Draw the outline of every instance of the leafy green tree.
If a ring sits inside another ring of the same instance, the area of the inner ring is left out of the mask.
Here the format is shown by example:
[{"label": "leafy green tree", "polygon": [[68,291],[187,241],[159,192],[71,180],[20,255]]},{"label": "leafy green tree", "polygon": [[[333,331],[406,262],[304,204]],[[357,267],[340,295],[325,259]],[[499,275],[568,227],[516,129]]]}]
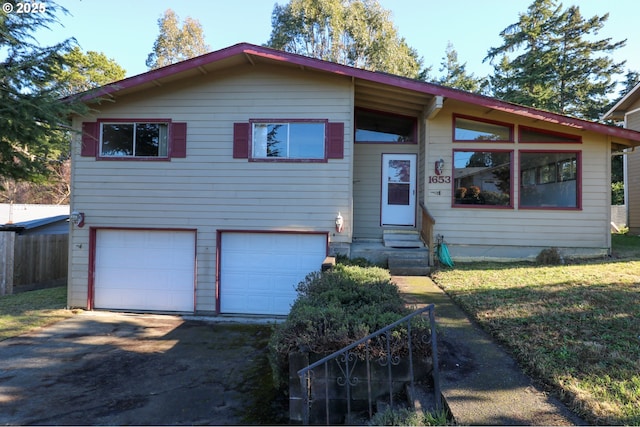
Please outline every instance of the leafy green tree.
[{"label": "leafy green tree", "polygon": [[124,78],[127,72],[118,64],[113,59],[109,59],[105,54],[100,52],[90,51],[83,53],[79,47],[75,46],[69,52],[64,55],[65,64],[61,64],[54,73],[54,77],[61,87],[61,96],[67,96],[81,92],[113,82]]},{"label": "leafy green tree", "polygon": [[152,52],[147,57],[146,64],[149,69],[155,69],[159,68],[204,54],[210,51],[210,47],[206,44],[203,30],[199,21],[188,16],[180,26],[178,15],[171,9],[167,9],[162,17],[158,20],[159,34],[154,44]]},{"label": "leafy green tree", "polygon": [[275,4],[272,15],[272,33],[266,45],[273,48],[342,64],[374,71],[380,71],[413,78],[420,78],[422,62],[415,49],[411,48],[399,34],[392,21],[390,12],[382,7],[377,0],[291,0],[285,5]]},{"label": "leafy green tree", "polygon": [[0,179],[10,179],[21,181],[43,181],[51,171],[51,166],[63,161],[68,151],[69,116],[74,113],[83,114],[87,108],[72,100],[62,101],[59,97],[64,88],[55,78],[56,71],[67,65],[65,57],[72,50],[75,40],[68,39],[50,47],[40,46],[33,35],[38,29],[48,28],[57,22],[56,13],[66,13],[65,9],[53,2],[46,2],[46,9],[38,13],[23,14],[0,12],[0,97]]},{"label": "leafy green tree", "polygon": [[[578,6],[571,6],[564,10],[555,0],[534,0],[526,12],[519,15],[519,20],[502,31],[503,45],[489,50],[485,60],[499,60],[490,79],[493,95],[504,100],[588,119],[597,119],[608,103],[608,97],[615,89],[614,76],[621,73],[624,62],[615,63],[609,54],[626,44],[626,40],[612,43],[611,39],[592,40],[608,19],[608,14],[584,19]],[[508,54],[517,54],[515,58],[510,58]]]},{"label": "leafy green tree", "polygon": [[468,74],[466,70],[466,63],[460,64],[458,58],[458,54],[451,43],[448,43],[443,60],[441,64],[440,72],[445,74],[434,82],[442,85],[475,93],[481,93],[487,83],[485,79],[476,77],[473,73]]}]

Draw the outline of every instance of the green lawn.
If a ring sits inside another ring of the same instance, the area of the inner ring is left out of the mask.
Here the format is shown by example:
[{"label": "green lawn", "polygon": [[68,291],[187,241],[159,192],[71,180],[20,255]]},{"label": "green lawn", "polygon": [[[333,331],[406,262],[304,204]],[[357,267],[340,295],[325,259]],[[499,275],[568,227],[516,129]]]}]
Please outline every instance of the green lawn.
[{"label": "green lawn", "polygon": [[526,263],[511,264],[489,263],[457,264],[454,268],[434,272],[434,280],[489,332],[511,350],[528,373],[554,391],[577,413],[591,423],[640,425],[640,261],[632,258],[640,256],[640,237],[626,236],[614,236],[614,253],[623,258],[594,262],[570,264],[561,266],[537,266]]},{"label": "green lawn", "polygon": [[66,310],[66,286],[8,295],[0,297],[0,341],[28,332],[33,329],[44,326],[74,315],[74,311]]}]

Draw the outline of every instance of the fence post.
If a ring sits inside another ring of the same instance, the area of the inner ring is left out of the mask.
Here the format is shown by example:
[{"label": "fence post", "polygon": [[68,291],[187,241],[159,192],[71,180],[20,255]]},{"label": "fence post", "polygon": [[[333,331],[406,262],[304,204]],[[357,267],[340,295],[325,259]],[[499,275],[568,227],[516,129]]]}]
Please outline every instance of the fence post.
[{"label": "fence post", "polygon": [[8,232],[0,232],[0,296],[5,295],[13,294],[14,255],[15,233],[12,231]]}]

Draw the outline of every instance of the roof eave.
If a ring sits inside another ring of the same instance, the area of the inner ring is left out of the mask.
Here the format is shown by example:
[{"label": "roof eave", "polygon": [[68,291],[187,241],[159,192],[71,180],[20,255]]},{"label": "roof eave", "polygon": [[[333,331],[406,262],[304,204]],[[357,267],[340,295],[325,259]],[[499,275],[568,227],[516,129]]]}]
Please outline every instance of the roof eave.
[{"label": "roof eave", "polygon": [[624,117],[627,111],[626,111],[629,105],[640,99],[640,83],[639,83],[613,106],[610,110],[605,113],[602,117],[605,120],[609,119],[618,120],[624,119]]},{"label": "roof eave", "polygon": [[[241,43],[229,47],[122,80],[79,95],[80,100],[88,103],[115,96],[118,92],[152,83],[158,83],[161,79],[198,68],[208,64],[238,55],[259,57],[282,63],[287,63],[356,79],[360,79],[383,85],[389,85],[433,96],[439,96],[537,120],[595,132],[640,143],[640,132],[633,131],[570,117],[542,110],[510,103],[489,97],[399,76],[351,67],[318,59],[246,43]],[[637,91],[637,86],[632,92]]]}]

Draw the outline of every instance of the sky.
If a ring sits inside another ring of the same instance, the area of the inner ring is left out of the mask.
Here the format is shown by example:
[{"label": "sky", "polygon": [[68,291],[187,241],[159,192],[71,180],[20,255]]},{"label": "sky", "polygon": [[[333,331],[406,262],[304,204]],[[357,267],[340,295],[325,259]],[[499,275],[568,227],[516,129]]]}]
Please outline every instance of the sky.
[{"label": "sky", "polygon": [[[58,4],[65,7],[70,14],[58,16],[61,24],[38,32],[36,36],[40,44],[49,45],[74,36],[82,49],[103,52],[126,70],[127,77],[146,72],[145,62],[158,34],[158,20],[167,8],[173,9],[181,20],[189,16],[198,20],[202,25],[207,43],[213,51],[243,42],[261,45],[268,41],[271,30],[271,14],[275,3],[286,4],[285,0],[58,0]],[[459,62],[466,63],[467,71],[479,77],[492,73],[492,66],[483,60],[488,50],[503,44],[499,33],[509,25],[517,22],[519,14],[525,12],[533,0],[379,0],[382,6],[392,12],[392,19],[398,31],[423,59],[425,66],[432,66],[432,75],[440,76],[439,70],[449,41],[458,53]],[[566,7],[572,4],[579,5],[583,17],[601,16],[609,12],[609,19],[596,38],[610,38],[614,41],[627,40],[626,47],[616,50],[615,61],[627,61],[626,68],[640,72],[640,32],[637,21],[640,14],[640,0],[566,0],[561,3]]]}]

